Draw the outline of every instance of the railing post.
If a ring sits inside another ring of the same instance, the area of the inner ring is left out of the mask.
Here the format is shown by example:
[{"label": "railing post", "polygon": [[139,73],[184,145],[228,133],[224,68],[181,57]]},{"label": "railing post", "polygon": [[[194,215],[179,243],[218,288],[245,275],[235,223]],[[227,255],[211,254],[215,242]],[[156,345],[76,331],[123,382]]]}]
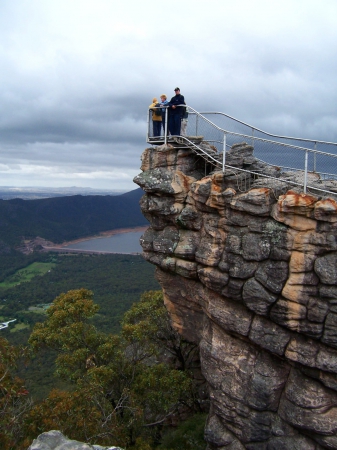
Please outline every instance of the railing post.
[{"label": "railing post", "polygon": [[[316,170],[316,156],[317,156],[315,152],[314,154],[314,160],[313,171],[315,174]],[[316,152],[316,141],[314,145],[314,149]]]},{"label": "railing post", "polygon": [[196,136],[198,136],[198,121],[199,117],[197,113],[196,118]]},{"label": "railing post", "polygon": [[168,132],[167,134],[168,126],[168,109],[166,106],[165,111],[165,125],[164,134],[165,134],[164,139],[164,143],[166,146],[167,142],[167,136]]},{"label": "railing post", "polygon": [[224,133],[223,142],[223,154],[222,169],[223,174],[225,171],[226,155],[226,133]]},{"label": "railing post", "polygon": [[308,164],[308,150],[306,150],[305,155],[305,162],[304,185],[304,194],[306,194],[307,186],[307,180]]},{"label": "railing post", "polygon": [[252,128],[252,140],[253,152],[254,154],[254,128]]},{"label": "railing post", "polygon": [[150,133],[150,109],[148,110],[147,123],[147,142],[149,141]]}]

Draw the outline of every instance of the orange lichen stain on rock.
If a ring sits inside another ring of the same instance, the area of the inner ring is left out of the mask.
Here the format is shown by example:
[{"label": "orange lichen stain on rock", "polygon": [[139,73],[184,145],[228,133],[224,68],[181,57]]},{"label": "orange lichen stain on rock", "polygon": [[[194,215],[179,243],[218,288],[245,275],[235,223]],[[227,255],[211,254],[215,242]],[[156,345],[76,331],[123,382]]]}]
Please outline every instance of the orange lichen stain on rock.
[{"label": "orange lichen stain on rock", "polygon": [[280,211],[287,211],[290,209],[297,208],[307,211],[313,209],[315,204],[318,200],[318,198],[304,193],[300,194],[290,190],[285,195],[281,195],[278,200]]},{"label": "orange lichen stain on rock", "polygon": [[151,149],[149,148],[142,153],[141,158],[141,170],[144,171],[149,170],[150,168],[150,157]]},{"label": "orange lichen stain on rock", "polygon": [[305,217],[299,215],[293,214],[280,213],[278,216],[274,216],[275,220],[277,220],[284,223],[295,230],[302,231],[307,231],[314,230],[316,229],[317,223],[315,220]]},{"label": "orange lichen stain on rock", "polygon": [[314,215],[317,220],[321,220],[329,222],[336,222],[337,220],[337,203],[334,199],[330,198],[328,198],[317,202],[315,205],[314,211]]},{"label": "orange lichen stain on rock", "polygon": [[247,193],[247,195],[252,196],[258,196],[265,195],[269,194],[270,190],[269,188],[252,188],[254,189],[250,189]]},{"label": "orange lichen stain on rock", "polygon": [[255,203],[259,203],[260,204],[262,200],[261,199],[262,197],[267,198],[269,198],[270,194],[270,189],[268,188],[254,188],[250,190],[245,194],[242,194],[242,198],[245,198],[247,202],[255,204]]},{"label": "orange lichen stain on rock", "polygon": [[197,181],[197,185],[200,186],[204,184],[208,184],[211,180],[211,177],[207,176],[208,177],[205,177]]},{"label": "orange lichen stain on rock", "polygon": [[287,281],[282,291],[282,296],[293,303],[301,303],[301,298],[303,290],[303,286],[298,284],[294,284],[294,280],[291,279],[291,276]]},{"label": "orange lichen stain on rock", "polygon": [[259,188],[257,189],[253,189],[249,192],[256,191],[258,193],[265,194],[269,194],[270,190],[269,188]]},{"label": "orange lichen stain on rock", "polygon": [[319,201],[316,204],[316,208],[318,208],[323,207],[324,209],[336,212],[337,210],[337,201],[331,198],[327,198]]},{"label": "orange lichen stain on rock", "polygon": [[212,184],[211,185],[211,192],[214,194],[220,194],[223,192],[224,186],[224,178],[222,173],[216,173],[212,175],[211,180]]},{"label": "orange lichen stain on rock", "polygon": [[190,185],[194,180],[195,182],[194,178],[190,177],[179,171],[175,171],[174,177],[171,183],[171,187],[173,188],[175,194],[176,193],[182,193],[186,194],[189,190]]},{"label": "orange lichen stain on rock", "polygon": [[226,203],[229,203],[236,194],[236,191],[232,188],[228,188],[224,191],[222,191],[220,187],[215,190],[214,190],[212,186],[212,190],[210,195],[206,203],[207,206],[218,209],[218,210],[220,214],[224,214],[224,207]]},{"label": "orange lichen stain on rock", "polygon": [[291,252],[291,256],[289,264],[289,272],[292,273],[305,272],[306,270],[306,254],[302,252],[296,251]]},{"label": "orange lichen stain on rock", "polygon": [[189,190],[189,187],[191,183],[191,182],[187,177],[183,179],[183,182],[184,190],[187,191]]},{"label": "orange lichen stain on rock", "polygon": [[232,190],[231,191],[231,196],[235,195],[236,193],[234,189],[228,188],[224,190],[224,177],[222,172],[220,173],[214,173],[211,178],[211,193],[208,201],[207,206],[215,207],[216,208],[220,206],[223,207],[224,201],[223,194],[226,198],[229,194],[228,189]]},{"label": "orange lichen stain on rock", "polygon": [[179,310],[175,307],[175,304],[170,301],[167,295],[166,296],[164,291],[164,295],[163,297],[165,306],[170,316],[171,322],[173,327],[177,332],[182,333],[184,328],[183,320],[182,319],[179,314]]},{"label": "orange lichen stain on rock", "polygon": [[236,193],[235,189],[231,188],[227,188],[223,193],[223,195],[228,196],[232,196],[236,195]]},{"label": "orange lichen stain on rock", "polygon": [[195,178],[188,176],[185,175],[183,179],[183,186],[185,191],[188,192],[190,188],[190,186],[195,180]]},{"label": "orange lichen stain on rock", "polygon": [[305,306],[293,301],[287,301],[286,304],[286,314],[287,320],[295,320],[293,321],[301,320],[305,319],[307,312],[307,310]]},{"label": "orange lichen stain on rock", "polygon": [[216,193],[220,193],[222,189],[220,188],[222,187],[217,184],[213,183],[211,189],[212,192]]}]

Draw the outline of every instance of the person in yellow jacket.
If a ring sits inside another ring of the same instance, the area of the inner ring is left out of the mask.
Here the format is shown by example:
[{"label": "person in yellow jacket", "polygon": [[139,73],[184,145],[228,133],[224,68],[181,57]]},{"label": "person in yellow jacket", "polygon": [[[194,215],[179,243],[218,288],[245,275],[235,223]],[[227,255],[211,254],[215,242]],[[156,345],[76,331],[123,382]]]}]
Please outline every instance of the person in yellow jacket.
[{"label": "person in yellow jacket", "polygon": [[149,107],[152,113],[153,132],[153,136],[160,136],[161,129],[162,115],[162,109],[160,108],[160,104],[158,103],[157,98],[153,98],[152,104]]}]

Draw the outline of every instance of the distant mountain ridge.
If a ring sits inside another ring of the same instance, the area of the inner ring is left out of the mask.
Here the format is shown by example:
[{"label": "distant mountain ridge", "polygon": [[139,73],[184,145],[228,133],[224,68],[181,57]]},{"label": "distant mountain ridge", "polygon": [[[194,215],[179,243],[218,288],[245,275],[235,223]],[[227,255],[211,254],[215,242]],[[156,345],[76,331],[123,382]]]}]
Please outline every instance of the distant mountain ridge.
[{"label": "distant mountain ridge", "polygon": [[52,188],[46,187],[24,187],[4,186],[0,186],[0,199],[6,200],[19,198],[27,200],[47,198],[81,195],[120,195],[127,192],[124,190],[98,189],[87,187],[78,187],[74,186],[68,187],[56,187]]},{"label": "distant mountain ridge", "polygon": [[144,192],[140,188],[124,194],[113,196],[90,195],[86,196],[79,195],[32,200],[15,199],[9,200],[0,200],[0,248],[18,246],[23,239],[32,239],[38,236],[56,243],[93,235],[103,231],[148,225],[148,223],[140,211],[139,201]]}]

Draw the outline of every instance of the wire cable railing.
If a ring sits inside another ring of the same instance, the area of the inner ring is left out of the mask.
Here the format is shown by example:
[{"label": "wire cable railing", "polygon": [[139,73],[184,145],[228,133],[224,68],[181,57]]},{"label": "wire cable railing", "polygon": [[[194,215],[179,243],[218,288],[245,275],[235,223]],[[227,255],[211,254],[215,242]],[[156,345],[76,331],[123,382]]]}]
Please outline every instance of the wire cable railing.
[{"label": "wire cable railing", "polygon": [[[165,130],[162,128],[162,136],[153,136],[151,129],[151,110],[148,116],[148,125],[147,142],[166,143],[171,140],[182,143],[190,148],[218,170],[240,170],[226,164],[226,152],[235,144],[243,142],[252,145],[254,152],[254,157],[271,166],[277,166],[280,170],[277,180],[289,183],[288,171],[298,172],[297,180],[303,180],[292,184],[302,186],[305,194],[308,188],[326,193],[337,194],[337,143],[277,135],[266,132],[234,118],[224,113],[216,112],[199,112],[187,105],[180,105],[188,108],[188,115],[187,136],[170,136],[168,122],[169,124],[168,108],[163,108],[165,115]],[[200,140],[209,144],[216,150],[217,154],[212,154],[200,144]],[[314,174],[319,178],[318,182],[308,184],[308,174]],[[265,176],[271,178],[268,174],[258,173],[261,177]],[[324,184],[320,188],[319,183]],[[200,138],[197,142],[195,138]]]}]

